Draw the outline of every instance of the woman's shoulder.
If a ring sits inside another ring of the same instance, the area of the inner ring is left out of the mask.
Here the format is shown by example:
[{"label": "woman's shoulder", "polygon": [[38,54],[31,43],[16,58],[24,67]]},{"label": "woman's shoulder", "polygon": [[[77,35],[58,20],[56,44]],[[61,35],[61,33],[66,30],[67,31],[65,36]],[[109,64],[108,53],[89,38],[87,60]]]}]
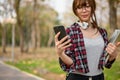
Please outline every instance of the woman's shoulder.
[{"label": "woman's shoulder", "polygon": [[102,31],[106,32],[106,29],[102,27],[98,27],[99,30]]},{"label": "woman's shoulder", "polygon": [[99,30],[101,34],[106,34],[107,36],[107,30],[106,29],[102,27],[98,27]]},{"label": "woman's shoulder", "polygon": [[79,25],[75,22],[73,24],[67,27],[66,28],[66,33],[69,34],[74,34],[76,30],[77,32],[78,30]]},{"label": "woman's shoulder", "polygon": [[73,24],[67,27],[66,26],[66,30],[74,30],[78,28],[79,26],[75,21]]}]

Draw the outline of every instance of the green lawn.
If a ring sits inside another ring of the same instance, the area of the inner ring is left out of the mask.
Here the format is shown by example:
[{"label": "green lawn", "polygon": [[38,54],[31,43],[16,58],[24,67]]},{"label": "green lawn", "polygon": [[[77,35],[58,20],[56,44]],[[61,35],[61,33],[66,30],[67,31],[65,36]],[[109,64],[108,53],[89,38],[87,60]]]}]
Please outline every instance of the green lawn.
[{"label": "green lawn", "polygon": [[111,69],[105,69],[105,72],[104,70],[105,74],[106,80],[120,80],[120,60],[118,60],[113,64]]},{"label": "green lawn", "polygon": [[[60,79],[64,80],[65,76],[65,74],[61,69],[58,62],[58,57],[56,53],[55,52],[55,48],[42,48],[38,49],[36,51],[32,51],[28,53],[25,53],[21,55],[18,55],[16,54],[15,57],[16,58],[14,63],[10,62],[6,62],[6,63],[14,66],[20,69],[20,70],[28,72],[44,78],[47,80],[56,80],[56,78],[57,76],[58,77],[58,79],[57,80],[61,80]],[[15,52],[16,53],[18,53],[18,52],[16,49]],[[47,75],[49,76],[44,76]],[[55,78],[54,76],[55,76],[56,76]]]},{"label": "green lawn", "polygon": [[43,60],[36,59],[38,60],[27,59],[29,60],[17,61],[19,62],[12,64],[14,63],[8,62],[5,63],[15,66],[16,67],[17,67],[22,70],[27,72],[35,74],[36,72],[36,75],[38,71],[36,70],[39,69],[46,69],[46,71],[58,74],[63,74],[63,72],[60,68],[58,62],[59,61],[53,61],[55,60],[51,61],[46,61],[45,59]]},{"label": "green lawn", "polygon": [[[44,48],[39,51],[36,52],[39,53],[40,56],[44,56],[43,57],[37,58],[27,58],[19,60],[16,62],[15,63],[7,62],[5,63],[15,66],[20,69],[27,72],[40,76],[42,76],[42,73],[41,75],[40,70],[42,70],[56,74],[58,74],[58,76],[62,74],[65,75],[65,74],[60,68],[58,61],[58,57],[55,52],[54,49],[55,48],[46,49]],[[106,80],[120,80],[120,60],[119,57],[113,65],[111,69],[106,69],[104,70],[105,74],[105,76]]]}]

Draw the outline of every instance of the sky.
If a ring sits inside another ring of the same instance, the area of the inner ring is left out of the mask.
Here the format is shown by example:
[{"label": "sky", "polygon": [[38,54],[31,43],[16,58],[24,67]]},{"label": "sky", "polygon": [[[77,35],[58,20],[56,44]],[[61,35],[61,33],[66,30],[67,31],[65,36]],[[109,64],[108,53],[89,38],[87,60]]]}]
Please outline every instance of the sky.
[{"label": "sky", "polygon": [[64,12],[66,11],[67,7],[72,5],[72,0],[49,0],[51,1],[50,4],[58,13],[59,14],[59,18],[62,18]]},{"label": "sky", "polygon": [[52,7],[54,7],[55,10],[59,13],[63,13],[65,11],[66,1],[67,0],[51,0],[51,3],[50,3]]},{"label": "sky", "polygon": [[[51,1],[50,4],[58,13],[59,14],[59,18],[62,18],[62,14],[65,12],[67,4],[72,5],[70,4],[71,0],[49,0]],[[1,3],[5,2],[3,1],[5,0],[0,0]],[[2,18],[1,17],[0,15],[0,22]],[[1,6],[0,9],[1,11]]]}]

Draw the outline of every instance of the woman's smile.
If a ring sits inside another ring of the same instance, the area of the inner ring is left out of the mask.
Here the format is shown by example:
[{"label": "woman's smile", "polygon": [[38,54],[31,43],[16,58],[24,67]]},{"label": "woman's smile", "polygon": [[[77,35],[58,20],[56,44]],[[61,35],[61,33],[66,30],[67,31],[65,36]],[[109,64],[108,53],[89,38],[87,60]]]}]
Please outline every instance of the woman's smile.
[{"label": "woman's smile", "polygon": [[81,15],[81,17],[86,18],[89,16],[87,15]]}]

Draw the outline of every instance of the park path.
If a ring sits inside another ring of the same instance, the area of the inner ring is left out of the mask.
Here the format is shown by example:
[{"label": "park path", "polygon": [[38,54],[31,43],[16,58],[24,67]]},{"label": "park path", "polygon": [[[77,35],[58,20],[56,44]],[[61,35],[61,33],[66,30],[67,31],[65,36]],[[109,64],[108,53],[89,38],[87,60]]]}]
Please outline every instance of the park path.
[{"label": "park path", "polygon": [[41,78],[30,74],[22,71],[16,68],[6,64],[4,62],[0,61],[0,80],[45,80]]}]

